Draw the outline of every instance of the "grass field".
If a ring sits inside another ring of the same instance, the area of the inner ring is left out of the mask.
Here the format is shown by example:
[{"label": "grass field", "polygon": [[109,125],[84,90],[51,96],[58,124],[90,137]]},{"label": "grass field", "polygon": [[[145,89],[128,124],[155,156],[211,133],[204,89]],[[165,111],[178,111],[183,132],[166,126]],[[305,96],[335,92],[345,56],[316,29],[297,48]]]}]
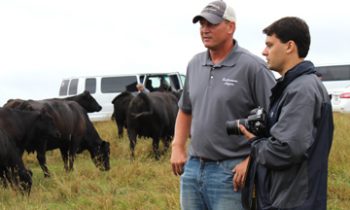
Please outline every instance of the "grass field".
[{"label": "grass field", "polygon": [[[139,210],[166,210],[179,209],[179,178],[172,175],[171,168],[169,161],[170,152],[166,153],[159,161],[155,161],[151,149],[151,140],[140,139],[136,147],[136,159],[131,162],[129,158],[129,143],[127,137],[119,140],[116,135],[116,125],[111,121],[94,123],[102,138],[111,143],[111,170],[107,172],[101,172],[94,166],[87,152],[79,154],[75,162],[75,170],[71,173],[66,173],[63,168],[63,163],[58,151],[47,152],[47,158],[48,166],[52,173],[52,178],[45,179],[34,154],[24,155],[25,165],[33,171],[33,185],[31,194],[28,198],[10,189],[0,189],[0,209],[23,210],[60,209],[94,209]],[[331,152],[329,164],[328,210],[346,210],[350,208],[350,165],[347,161],[350,161],[350,140],[349,135],[350,125],[350,115],[335,113],[335,132],[333,146]]]}]

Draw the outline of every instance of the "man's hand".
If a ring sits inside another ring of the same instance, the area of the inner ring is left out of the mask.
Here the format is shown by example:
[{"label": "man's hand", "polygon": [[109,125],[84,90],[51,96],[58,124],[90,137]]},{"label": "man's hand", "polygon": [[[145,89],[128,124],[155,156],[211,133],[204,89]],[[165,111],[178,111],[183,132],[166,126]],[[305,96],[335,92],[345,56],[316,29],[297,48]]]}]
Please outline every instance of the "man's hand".
[{"label": "man's hand", "polygon": [[[251,156],[249,156],[240,163],[236,165],[232,172],[234,173],[233,181],[234,187],[234,191],[237,191],[243,187],[246,177],[246,173],[250,157]],[[239,125],[240,130],[241,132],[247,140],[249,140],[255,137],[255,135],[248,131],[243,125]]]},{"label": "man's hand", "polygon": [[243,125],[239,125],[240,130],[241,132],[247,140],[249,140],[255,137],[255,135],[248,131]]},{"label": "man's hand", "polygon": [[171,157],[170,161],[172,166],[172,170],[174,174],[174,175],[179,176],[183,173],[183,169],[185,164],[187,160],[187,156],[185,146],[178,145],[176,144],[172,144],[172,150]]},{"label": "man's hand", "polygon": [[249,155],[248,157],[241,162],[242,163],[237,164],[235,168],[231,171],[234,173],[233,179],[234,191],[236,191],[236,192],[243,187],[246,177],[246,173],[248,164],[250,157]]}]

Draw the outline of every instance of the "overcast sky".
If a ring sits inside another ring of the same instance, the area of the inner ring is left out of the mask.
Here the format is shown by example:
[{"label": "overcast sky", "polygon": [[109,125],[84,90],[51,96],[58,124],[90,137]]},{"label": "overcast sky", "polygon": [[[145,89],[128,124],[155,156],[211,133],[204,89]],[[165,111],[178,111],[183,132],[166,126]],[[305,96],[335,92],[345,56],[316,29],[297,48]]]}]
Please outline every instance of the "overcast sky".
[{"label": "overcast sky", "polygon": [[[135,72],[164,72],[179,71],[184,73],[188,62],[194,54],[204,50],[199,35],[199,26],[192,24],[191,20],[210,0],[139,0],[133,1],[105,0],[0,0],[0,107],[10,98],[39,99],[57,97],[61,80],[65,77],[137,73]],[[227,3],[232,5],[236,12],[237,18],[237,28],[234,36],[241,46],[260,56],[264,46],[265,36],[261,33],[262,29],[274,21],[284,16],[299,16],[308,22],[311,32],[311,47],[308,59],[313,61],[317,65],[340,64],[350,64],[350,13],[345,0],[296,0],[292,1],[274,0],[231,0]]]}]

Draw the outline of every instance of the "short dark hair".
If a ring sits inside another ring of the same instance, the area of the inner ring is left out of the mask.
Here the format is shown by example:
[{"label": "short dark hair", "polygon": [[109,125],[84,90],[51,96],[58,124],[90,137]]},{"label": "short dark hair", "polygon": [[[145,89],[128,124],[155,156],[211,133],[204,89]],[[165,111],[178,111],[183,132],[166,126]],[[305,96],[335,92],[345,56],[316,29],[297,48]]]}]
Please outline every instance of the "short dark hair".
[{"label": "short dark hair", "polygon": [[298,54],[300,58],[304,58],[307,56],[309,49],[311,41],[311,39],[308,25],[305,21],[297,17],[285,17],[276,21],[267,27],[263,30],[263,33],[269,36],[275,35],[278,39],[280,39],[282,43],[285,43],[291,40],[295,42],[298,48]]}]

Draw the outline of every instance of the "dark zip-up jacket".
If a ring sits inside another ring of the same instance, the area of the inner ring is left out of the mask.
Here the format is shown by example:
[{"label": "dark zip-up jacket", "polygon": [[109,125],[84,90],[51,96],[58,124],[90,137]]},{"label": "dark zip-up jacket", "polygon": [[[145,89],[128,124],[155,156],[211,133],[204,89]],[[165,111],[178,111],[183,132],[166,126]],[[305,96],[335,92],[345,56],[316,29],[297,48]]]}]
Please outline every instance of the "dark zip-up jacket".
[{"label": "dark zip-up jacket", "polygon": [[266,210],[326,210],[326,206],[328,158],[333,136],[333,119],[331,106],[329,97],[327,92],[321,81],[316,77],[313,64],[307,60],[297,65],[292,69],[288,71],[284,77],[280,79],[272,90],[270,109],[269,109],[267,126],[269,131],[268,137],[258,139],[252,143],[251,160],[246,189],[251,194],[253,184],[255,182],[257,198],[257,209]]}]

